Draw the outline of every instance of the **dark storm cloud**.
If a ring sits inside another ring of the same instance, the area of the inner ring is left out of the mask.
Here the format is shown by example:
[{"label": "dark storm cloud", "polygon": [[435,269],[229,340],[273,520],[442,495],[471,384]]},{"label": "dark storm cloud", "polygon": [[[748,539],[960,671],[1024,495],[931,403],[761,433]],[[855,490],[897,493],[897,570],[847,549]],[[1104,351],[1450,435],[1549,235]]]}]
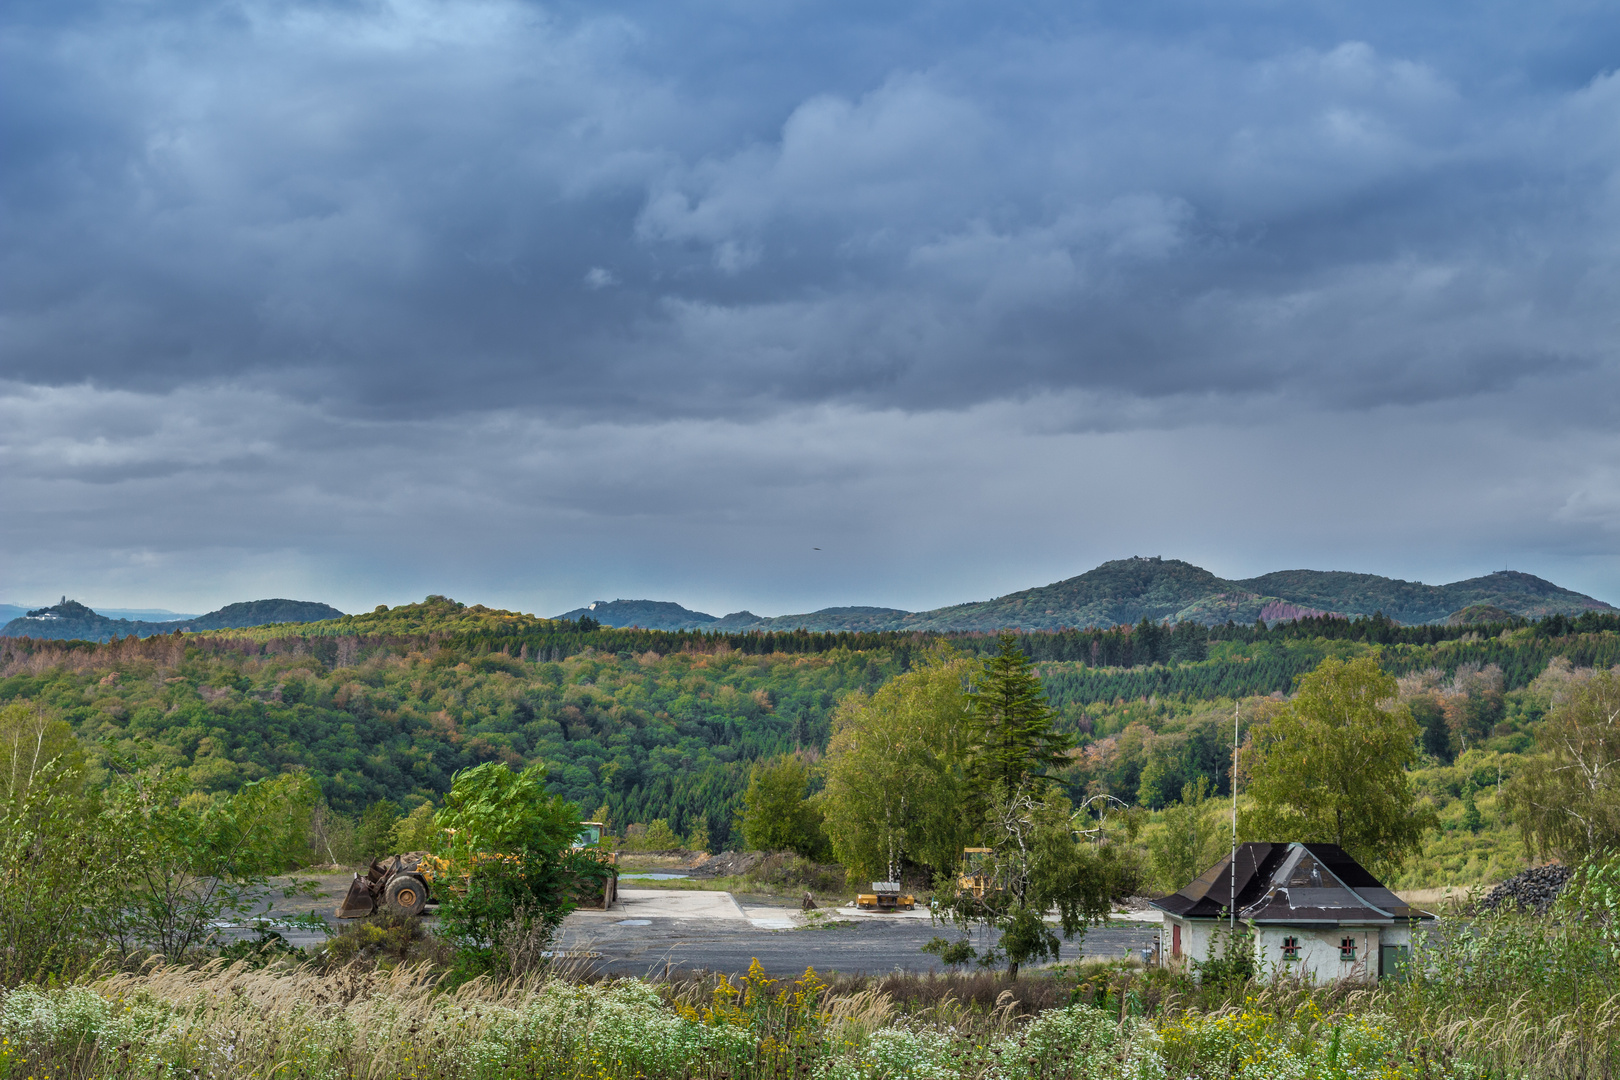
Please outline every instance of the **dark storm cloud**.
[{"label": "dark storm cloud", "polygon": [[1028,587],[1131,552],[1186,557],[1234,578],[1301,564],[1449,580],[1512,564],[1620,600],[1620,371],[1620,14],[1602,4],[1229,3],[577,3],[240,0],[189,4],[9,4],[0,15],[0,435],[0,599],[33,603],[78,590],[92,600],[200,611],[253,595],[308,595],[354,609],[441,592],[552,613],[612,595],[670,597],[703,609],[776,613],[844,602],[926,607]]},{"label": "dark storm cloud", "polygon": [[201,379],[260,377],[296,395],[383,417],[519,404],[557,416],[725,416],[823,401],[927,409],[1074,386],[1148,397],[1283,390],[1309,404],[1350,407],[1479,393],[1546,371],[1611,370],[1620,89],[1589,48],[1615,28],[1588,10],[1501,11],[1496,22],[1348,6],[1297,13],[1160,4],[1118,15],[1060,4],[1008,14],[966,6],[563,6],[403,3],[18,8],[5,32],[5,372],[25,382],[162,389]]}]

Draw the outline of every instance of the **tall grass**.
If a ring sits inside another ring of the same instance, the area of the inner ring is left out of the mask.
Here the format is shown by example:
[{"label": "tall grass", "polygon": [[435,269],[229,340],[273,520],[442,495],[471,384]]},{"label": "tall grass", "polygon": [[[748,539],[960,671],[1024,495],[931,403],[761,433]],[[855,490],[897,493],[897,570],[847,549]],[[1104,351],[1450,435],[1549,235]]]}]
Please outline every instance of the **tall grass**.
[{"label": "tall grass", "polygon": [[812,1077],[836,1080],[907,1076],[1013,1080],[1101,1077],[1116,1080],[1163,1080],[1150,1030],[1137,1018],[1119,1019],[1086,1006],[1047,1011],[1021,1022],[1009,998],[989,1012],[942,997],[932,1005],[933,1020],[902,1014],[889,992],[873,985],[834,994],[812,971],[792,981],[768,979],[757,967],[741,979],[690,980],[662,986],[635,980],[592,983],[556,977],[500,982],[477,980],[445,993],[423,967],[320,973],[309,967],[255,970],[216,963],[195,970],[160,967],[69,988],[12,990],[0,1003],[0,1076],[8,1078],[201,1077],[374,1078],[709,1078],[715,1080]]},{"label": "tall grass", "polygon": [[578,967],[502,981],[479,978],[455,987],[425,964],[251,967],[217,961],[200,968],[154,966],[69,987],[14,989],[0,998],[0,1080],[70,1080],[255,1077],[264,1080],[476,1080],[498,1077],[582,1080],[879,1080],[914,1077],[959,1080],[1137,1080],[1324,1078],[1328,1080],[1613,1080],[1620,1075],[1620,965],[1606,923],[1510,916],[1445,924],[1418,944],[1406,983],[1315,986],[1284,980],[1199,986],[1183,975],[1104,963],[1014,982],[992,973],[772,979],[756,964],[746,976],[683,975],[659,981],[600,981]]}]

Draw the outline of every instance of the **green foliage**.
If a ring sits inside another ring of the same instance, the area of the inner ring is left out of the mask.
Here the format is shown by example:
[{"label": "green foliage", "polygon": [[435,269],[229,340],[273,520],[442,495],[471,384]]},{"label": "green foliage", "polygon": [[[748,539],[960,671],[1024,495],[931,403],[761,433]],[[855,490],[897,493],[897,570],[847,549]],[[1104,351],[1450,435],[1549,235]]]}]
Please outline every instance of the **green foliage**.
[{"label": "green foliage", "polygon": [[810,773],[800,755],[788,754],[769,762],[757,764],[752,769],[741,818],[741,831],[750,850],[791,851],[806,858],[823,858],[829,845],[822,821],[822,811],[809,797]]},{"label": "green foliage", "polygon": [[1240,991],[1258,975],[1252,931],[1247,924],[1239,922],[1234,928],[1220,923],[1213,931],[1207,959],[1193,962],[1200,981],[1205,987],[1219,991]]},{"label": "green foliage", "polygon": [[581,818],[578,807],[546,789],[547,769],[540,763],[515,774],[505,763],[491,762],[456,773],[442,808],[433,819],[442,836],[434,850],[455,862],[471,862],[478,855],[493,853],[556,853],[567,849],[578,835]]},{"label": "green foliage", "polygon": [[1253,728],[1247,792],[1253,803],[1239,828],[1246,837],[1279,841],[1334,842],[1375,873],[1397,870],[1406,857],[1418,849],[1424,833],[1436,824],[1433,811],[1418,804],[1405,770],[1416,762],[1417,726],[1405,706],[1382,707],[1396,697],[1396,681],[1382,672],[1372,657],[1343,662],[1330,658],[1302,680],[1297,697]]},{"label": "green foliage", "polygon": [[104,938],[110,929],[112,908],[107,898],[117,889],[120,867],[109,859],[100,834],[94,829],[95,803],[85,794],[80,759],[64,724],[38,709],[15,703],[0,713],[0,868],[0,987],[61,974],[72,978],[88,970],[105,947]]},{"label": "green foliage", "polygon": [[47,774],[80,773],[84,765],[84,756],[74,737],[70,725],[36,702],[14,701],[0,708],[0,802],[19,803],[28,799],[34,784],[45,782]]},{"label": "green foliage", "polygon": [[361,861],[367,862],[400,849],[393,848],[391,843],[396,829],[401,819],[398,806],[388,799],[381,799],[369,806],[359,819],[356,837],[356,843]]},{"label": "green foliage", "polygon": [[141,638],[185,632],[261,626],[271,624],[301,623],[342,617],[342,613],[326,604],[285,600],[266,600],[237,603],[196,618],[157,622],[108,618],[79,603],[64,599],[60,604],[28,612],[28,617],[16,619],[0,628],[0,635],[26,636],[38,639],[104,641],[133,635]]},{"label": "green foliage", "polygon": [[870,695],[858,693],[845,698],[835,716],[825,767],[826,783],[820,799],[833,852],[855,880],[889,879],[891,871],[907,861],[937,874],[950,872],[977,833],[978,823],[963,812],[967,795],[965,763],[974,730],[968,716],[964,686],[977,670],[976,663],[955,653],[937,652]]},{"label": "green foliage", "polygon": [[521,975],[546,967],[555,930],[584,893],[599,894],[610,870],[586,851],[522,849],[498,858],[482,858],[471,864],[465,886],[441,897],[438,933],[456,952],[455,974],[458,980],[485,974]]},{"label": "green foliage", "polygon": [[1054,728],[1055,715],[1047,704],[1044,689],[1026,656],[1017,648],[1014,634],[1002,634],[999,652],[984,663],[968,694],[969,712],[975,731],[965,767],[971,801],[982,807],[995,789],[1011,792],[1025,786],[1038,788],[1050,781],[1049,773],[1063,763],[1072,740]]},{"label": "green foliage", "polygon": [[1620,851],[1620,675],[1612,670],[1593,672],[1590,677],[1572,685],[1536,733],[1537,752],[1527,759],[1508,787],[1508,798],[1528,844],[1545,853],[1553,853],[1571,861]]},{"label": "green foliage", "polygon": [[435,822],[436,811],[432,803],[423,802],[397,821],[391,834],[389,848],[391,852],[431,851],[439,842],[439,829]]},{"label": "green foliage", "polygon": [[966,937],[953,942],[946,938],[937,936],[921,947],[921,951],[938,956],[943,964],[953,968],[960,967],[969,964],[977,958],[977,952]]},{"label": "green foliage", "polygon": [[1207,779],[1200,778],[1197,782],[1184,785],[1179,802],[1165,810],[1161,816],[1163,827],[1151,836],[1148,843],[1150,865],[1155,885],[1163,893],[1174,892],[1185,886],[1217,860],[1224,831],[1207,816],[1209,788]]},{"label": "green foliage", "polygon": [[727,847],[752,763],[804,746],[824,746],[836,698],[854,688],[874,688],[901,669],[901,658],[890,654],[835,653],[814,657],[693,654],[582,655],[555,662],[492,646],[445,641],[360,644],[357,638],[277,638],[264,643],[190,636],[69,649],[61,645],[58,666],[39,666],[41,643],[0,642],[0,660],[28,644],[31,660],[0,681],[0,703],[29,698],[69,723],[90,755],[88,776],[97,784],[110,766],[109,753],[185,768],[203,789],[230,793],[246,782],[301,767],[317,780],[332,812],[353,819],[381,798],[406,806],[442,799],[454,771],[494,760],[518,768],[544,761],[554,790],[584,807],[608,805],[615,823],[666,818],[679,834],[704,823],[716,847]]},{"label": "green foliage", "polygon": [[701,852],[712,852],[712,846],[706,822],[699,820],[693,827],[686,839],[685,846],[692,851]]},{"label": "green foliage", "polygon": [[[219,922],[246,920],[272,893],[268,878],[307,861],[306,841],[316,788],[308,778],[296,772],[249,784],[234,794],[210,797],[194,791],[185,775],[151,767],[118,776],[105,792],[101,811],[94,824],[109,864],[119,869],[119,879],[110,899],[114,909],[110,938],[124,957],[157,953],[173,963],[191,959],[212,944]],[[297,881],[279,889],[285,898],[308,888]]]},{"label": "green foliage", "polygon": [[579,807],[546,790],[546,768],[538,764],[515,774],[505,763],[489,763],[458,773],[434,822],[440,832],[436,850],[448,861],[449,877],[441,876],[434,888],[440,895],[440,933],[456,948],[459,973],[466,978],[483,972],[522,973],[540,967],[556,927],[574,906],[578,892],[599,890],[609,871],[592,853],[571,848],[581,829]]},{"label": "green foliage", "polygon": [[672,851],[684,847],[682,839],[670,826],[667,820],[658,818],[647,824],[631,827],[620,845],[624,851],[639,852]]},{"label": "green foliage", "polygon": [[[1037,799],[1026,790],[996,791],[985,825],[986,838],[992,850],[984,866],[992,884],[981,897],[957,888],[953,876],[936,878],[936,893],[948,898],[940,907],[945,917],[964,930],[976,924],[993,927],[1001,933],[999,944],[979,959],[987,965],[1004,955],[1014,978],[1021,963],[1059,956],[1060,939],[1083,938],[1086,927],[1105,919],[1112,900],[1134,891],[1140,881],[1137,869],[1117,845],[1084,843],[1077,839],[1068,801],[1056,793]],[[1055,909],[1059,920],[1058,932],[1046,925],[1045,916]]]}]

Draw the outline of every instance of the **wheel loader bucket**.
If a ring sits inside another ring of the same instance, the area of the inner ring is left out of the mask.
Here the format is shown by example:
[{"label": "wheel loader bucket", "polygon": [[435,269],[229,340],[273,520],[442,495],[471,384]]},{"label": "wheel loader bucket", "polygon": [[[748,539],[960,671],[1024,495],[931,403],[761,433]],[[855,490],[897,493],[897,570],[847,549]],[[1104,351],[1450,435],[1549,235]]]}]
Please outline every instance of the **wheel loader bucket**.
[{"label": "wheel loader bucket", "polygon": [[336,911],[336,918],[356,918],[372,914],[377,908],[376,898],[373,894],[370,882],[356,874],[343,900]]}]

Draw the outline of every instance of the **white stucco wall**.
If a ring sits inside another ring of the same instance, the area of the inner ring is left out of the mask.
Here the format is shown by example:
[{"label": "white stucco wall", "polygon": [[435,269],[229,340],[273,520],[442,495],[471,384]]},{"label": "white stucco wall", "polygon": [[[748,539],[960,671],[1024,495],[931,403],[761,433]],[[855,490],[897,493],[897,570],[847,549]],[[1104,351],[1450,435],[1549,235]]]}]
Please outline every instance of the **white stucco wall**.
[{"label": "white stucco wall", "polygon": [[[1359,982],[1374,982],[1378,979],[1379,949],[1383,934],[1394,928],[1388,927],[1299,928],[1268,926],[1256,930],[1256,948],[1260,971],[1266,976],[1276,973],[1288,977],[1313,980],[1322,983],[1348,979]],[[1285,937],[1297,938],[1300,959],[1294,961],[1285,961],[1282,945]],[[1340,943],[1344,937],[1355,938],[1356,958],[1353,962],[1340,959]]]},{"label": "white stucco wall", "polygon": [[[1160,955],[1164,964],[1180,963],[1185,964],[1194,961],[1203,962],[1209,959],[1212,941],[1217,956],[1223,953],[1230,930],[1227,920],[1182,920],[1167,914],[1161,929]],[[1181,956],[1178,962],[1172,956],[1175,925],[1181,925]]]},{"label": "white stucco wall", "polygon": [[[1410,947],[1412,932],[1407,926],[1314,928],[1269,926],[1251,929],[1254,934],[1255,959],[1263,978],[1274,974],[1324,983],[1348,979],[1359,982],[1376,982],[1379,976],[1380,947],[1387,944]],[[1216,956],[1223,951],[1229,924],[1224,920],[1181,920],[1167,914],[1161,928],[1160,963],[1170,966],[1208,960],[1214,943]],[[1292,936],[1298,940],[1300,960],[1285,962],[1282,947],[1284,938]],[[1347,936],[1356,938],[1356,958],[1353,962],[1340,959],[1340,941]],[[1178,959],[1172,956],[1175,925],[1182,926],[1182,956]]]}]

